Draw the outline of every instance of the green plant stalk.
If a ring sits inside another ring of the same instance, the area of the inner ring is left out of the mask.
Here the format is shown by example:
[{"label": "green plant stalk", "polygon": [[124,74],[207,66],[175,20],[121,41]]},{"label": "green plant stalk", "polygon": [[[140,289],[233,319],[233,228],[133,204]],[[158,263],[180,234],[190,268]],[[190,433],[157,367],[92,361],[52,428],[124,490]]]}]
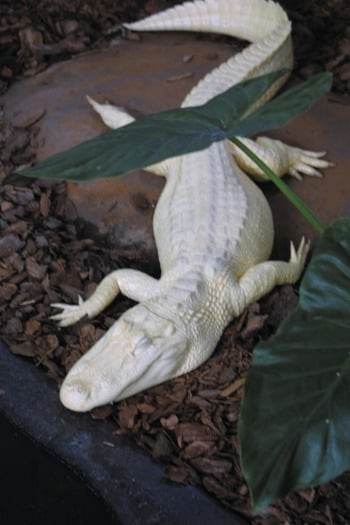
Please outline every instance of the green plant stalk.
[{"label": "green plant stalk", "polygon": [[304,217],[320,234],[324,233],[326,227],[316,216],[312,211],[295,193],[257,156],[243,143],[236,137],[230,137],[230,140],[248,156],[270,179],[280,190],[285,196],[298,210]]}]

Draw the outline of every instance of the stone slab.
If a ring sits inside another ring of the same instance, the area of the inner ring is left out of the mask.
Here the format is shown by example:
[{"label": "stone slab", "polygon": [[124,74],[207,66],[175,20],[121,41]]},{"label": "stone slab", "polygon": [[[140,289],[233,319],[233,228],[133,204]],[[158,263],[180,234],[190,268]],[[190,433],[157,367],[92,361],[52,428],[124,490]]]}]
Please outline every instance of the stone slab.
[{"label": "stone slab", "polygon": [[[207,72],[229,57],[233,51],[230,44],[199,39],[195,35],[184,33],[143,35],[140,41],[122,41],[111,49],[89,53],[69,61],[57,64],[35,77],[21,81],[14,85],[0,102],[4,104],[4,115],[15,124],[22,125],[45,110],[45,114],[40,123],[38,159],[44,158],[107,130],[85,100],[84,94],[89,94],[101,102],[108,101],[125,108],[136,116],[179,106],[181,101],[195,83]],[[145,172],[138,171],[112,180],[102,180],[84,184],[68,183],[68,196],[76,208],[78,216],[92,226],[91,231],[106,236],[109,242],[122,247],[137,249],[154,265],[156,254],[151,225],[154,207],[164,183],[162,178]],[[331,102],[325,97],[308,112],[300,116],[287,126],[270,134],[291,144],[308,149],[327,150],[327,157],[337,165],[325,171],[325,176],[322,180],[306,177],[302,183],[288,178],[288,183],[327,224],[341,214],[350,215],[350,184],[349,180],[350,156],[348,145],[348,124],[350,116],[350,106],[344,103]],[[287,257],[290,239],[297,243],[302,235],[315,240],[318,236],[299,214],[270,183],[264,186],[274,214],[276,233],[275,256]]]}]

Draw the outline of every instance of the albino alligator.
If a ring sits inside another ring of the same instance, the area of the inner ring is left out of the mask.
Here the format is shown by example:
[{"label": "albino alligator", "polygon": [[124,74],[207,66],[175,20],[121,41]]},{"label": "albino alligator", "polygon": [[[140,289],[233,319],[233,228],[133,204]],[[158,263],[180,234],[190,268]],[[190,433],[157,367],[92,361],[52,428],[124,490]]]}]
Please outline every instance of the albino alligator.
[{"label": "albino alligator", "polygon": [[[63,311],[53,316],[63,326],[74,323],[86,315],[92,317],[102,311],[120,292],[140,303],[122,315],[108,331],[71,369],[61,388],[60,396],[64,406],[77,411],[86,411],[96,406],[121,399],[198,367],[211,355],[226,325],[248,305],[262,296],[278,284],[295,282],[301,274],[309,246],[303,239],[297,251],[292,244],[289,262],[269,261],[274,234],[270,208],[261,191],[238,166],[259,178],[259,171],[227,141],[221,141],[202,151],[171,159],[148,169],[166,178],[166,184],[155,210],[154,231],[162,273],[159,281],[136,270],[119,269],[106,276],[91,297],[77,305],[54,304]],[[264,0],[197,0],[149,17],[139,22],[124,25],[131,30],[190,30],[223,33],[250,40],[252,44],[209,74],[193,88],[183,102],[183,107],[201,104],[240,81],[292,65],[291,26],[286,14],[278,4]],[[316,168],[326,167],[329,163],[319,158],[324,154],[303,151],[266,138],[244,141],[281,176],[286,173],[300,178],[299,174],[320,175]],[[115,128],[134,120],[125,111],[106,105],[100,105],[89,99],[107,125]],[[263,103],[274,95],[285,78],[273,86],[259,102]]]}]

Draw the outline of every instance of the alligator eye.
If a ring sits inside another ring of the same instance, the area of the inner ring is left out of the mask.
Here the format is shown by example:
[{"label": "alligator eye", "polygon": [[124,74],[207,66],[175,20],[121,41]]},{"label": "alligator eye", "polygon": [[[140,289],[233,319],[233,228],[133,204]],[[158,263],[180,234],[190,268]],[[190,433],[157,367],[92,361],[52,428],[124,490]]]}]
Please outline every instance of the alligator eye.
[{"label": "alligator eye", "polygon": [[149,338],[146,334],[144,334],[138,339],[133,348],[132,353],[135,357],[145,351],[146,347],[151,345]]},{"label": "alligator eye", "polygon": [[172,323],[168,323],[164,328],[162,335],[165,337],[169,337],[173,335],[175,333],[176,329],[175,325]]}]

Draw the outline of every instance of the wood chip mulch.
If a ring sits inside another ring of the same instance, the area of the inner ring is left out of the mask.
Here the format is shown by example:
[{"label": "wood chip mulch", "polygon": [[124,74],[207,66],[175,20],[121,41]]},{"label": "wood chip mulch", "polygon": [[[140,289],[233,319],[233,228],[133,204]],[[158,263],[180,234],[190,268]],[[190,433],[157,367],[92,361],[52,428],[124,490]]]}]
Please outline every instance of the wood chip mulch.
[{"label": "wood chip mulch", "polygon": [[281,0],[280,3],[285,7],[292,22],[293,34],[293,44],[295,52],[295,68],[300,77],[304,79],[322,71],[329,71],[333,73],[333,93],[350,94],[350,5],[348,0],[324,0],[320,1],[310,0]]},{"label": "wood chip mulch", "polygon": [[106,47],[113,45],[116,33],[109,34],[109,31],[124,22],[130,21],[141,18],[179,2],[172,0],[103,0],[98,2],[81,0],[40,0],[34,3],[27,0],[17,0],[14,5],[13,0],[2,0],[0,6],[0,95],[5,92],[9,85],[20,76],[28,77],[36,74],[55,62],[69,59],[73,56],[93,49]]},{"label": "wood chip mulch", "polygon": [[[95,420],[110,418],[115,421],[116,433],[129,435],[154,458],[164,463],[165,475],[174,482],[200,485],[224,504],[241,513],[254,525],[350,524],[350,472],[321,487],[296,492],[257,516],[251,515],[248,491],[240,470],[237,425],[243,388],[254,345],[260,340],[273,334],[280,322],[296,304],[297,295],[292,286],[284,286],[274,291],[261,301],[254,304],[225,330],[218,348],[210,360],[198,370],[114,405],[92,410],[91,415]],[[118,267],[139,267],[139,255],[133,252],[122,252],[84,235],[84,227],[66,197],[65,185],[41,182],[20,186],[4,183],[0,188],[0,331],[12,352],[34,361],[59,385],[70,368],[132,303],[121,297],[95,320],[83,321],[70,328],[60,329],[50,320],[52,302],[76,302],[78,294],[87,297],[107,273]],[[36,73],[54,62],[95,47],[110,45],[108,29],[123,20],[135,19],[175,3],[163,0],[116,2],[109,0],[98,2],[73,0],[60,2],[39,1],[35,5],[23,0],[15,3],[4,0],[0,8],[0,91],[4,92],[15,79]],[[294,23],[297,71],[303,78],[325,68],[335,73],[334,93],[349,94],[350,89],[350,10],[346,0],[317,2],[313,0],[293,1],[283,0]],[[31,162],[35,154],[37,123],[32,121],[24,128],[15,128],[2,117],[0,123],[0,180],[17,167]]]}]

